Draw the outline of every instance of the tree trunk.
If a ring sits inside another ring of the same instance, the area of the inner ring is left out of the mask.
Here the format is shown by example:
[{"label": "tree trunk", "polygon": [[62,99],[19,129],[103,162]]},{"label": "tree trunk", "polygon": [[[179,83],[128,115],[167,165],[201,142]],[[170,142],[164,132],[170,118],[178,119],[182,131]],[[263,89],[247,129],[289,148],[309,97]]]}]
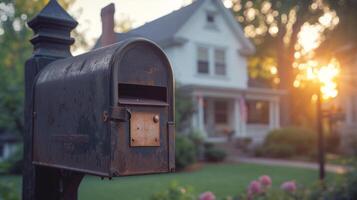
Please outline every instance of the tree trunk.
[{"label": "tree trunk", "polygon": [[279,35],[278,43],[277,56],[277,61],[279,72],[280,81],[279,88],[286,91],[288,93],[282,97],[280,101],[280,122],[281,126],[289,126],[292,122],[292,118],[291,111],[293,110],[294,100],[291,96],[292,93],[294,78],[295,80],[293,66],[295,49],[295,45],[298,39],[298,35],[304,22],[305,11],[306,13],[311,2],[311,0],[299,1],[299,8],[297,12],[297,19],[292,28],[292,32],[289,44],[284,44],[284,36],[286,32],[285,27],[281,27]]},{"label": "tree trunk", "polygon": [[291,87],[293,82],[292,73],[292,62],[290,62],[287,58],[289,53],[285,51],[287,50],[285,49],[283,45],[283,44],[278,46],[278,52],[277,61],[279,72],[280,81],[279,88],[287,92],[287,94],[282,96],[280,100],[280,123],[282,127],[290,125],[291,121]]}]

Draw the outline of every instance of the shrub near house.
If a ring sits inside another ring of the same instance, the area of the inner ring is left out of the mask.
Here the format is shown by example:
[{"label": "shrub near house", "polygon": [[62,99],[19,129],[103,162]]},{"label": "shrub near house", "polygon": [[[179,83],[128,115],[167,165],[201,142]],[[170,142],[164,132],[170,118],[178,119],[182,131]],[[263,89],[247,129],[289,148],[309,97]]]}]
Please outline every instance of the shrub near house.
[{"label": "shrub near house", "polygon": [[275,130],[269,132],[264,142],[261,147],[256,150],[256,156],[262,156],[280,158],[289,158],[295,156],[302,156],[310,158],[316,155],[316,134],[312,131],[302,128],[291,127],[287,128],[283,128]]},{"label": "shrub near house", "polygon": [[181,135],[177,135],[176,138],[176,152],[175,150],[176,158],[176,168],[177,170],[181,170],[194,163],[197,161],[196,155],[197,155],[194,143],[186,136]]}]

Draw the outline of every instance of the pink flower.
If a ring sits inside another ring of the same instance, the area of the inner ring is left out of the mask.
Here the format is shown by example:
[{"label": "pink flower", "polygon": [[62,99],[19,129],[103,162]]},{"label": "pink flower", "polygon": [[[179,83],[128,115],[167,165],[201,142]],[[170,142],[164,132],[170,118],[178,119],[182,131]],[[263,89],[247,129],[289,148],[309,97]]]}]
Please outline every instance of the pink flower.
[{"label": "pink flower", "polygon": [[281,189],[287,192],[288,192],[292,193],[296,191],[297,187],[295,181],[288,181],[284,182],[281,186]]},{"label": "pink flower", "polygon": [[268,175],[264,175],[260,177],[259,180],[262,186],[266,187],[270,187],[272,185],[272,181],[270,177]]},{"label": "pink flower", "polygon": [[207,191],[205,192],[201,194],[200,193],[199,200],[215,200],[216,198],[214,194],[211,192]]},{"label": "pink flower", "polygon": [[251,182],[248,189],[248,193],[252,195],[259,194],[263,191],[262,190],[261,183],[259,181],[255,180]]}]

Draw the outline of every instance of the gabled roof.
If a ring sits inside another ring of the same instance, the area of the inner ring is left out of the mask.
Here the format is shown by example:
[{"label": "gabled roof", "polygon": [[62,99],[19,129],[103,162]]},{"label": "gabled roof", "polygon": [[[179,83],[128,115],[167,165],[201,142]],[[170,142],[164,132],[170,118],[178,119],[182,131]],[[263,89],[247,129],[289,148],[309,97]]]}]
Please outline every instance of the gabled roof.
[{"label": "gabled roof", "polygon": [[129,33],[133,33],[147,37],[147,38],[157,42],[160,42],[171,39],[178,31],[188,20],[195,12],[205,0],[197,0],[191,4],[178,10],[172,12],[166,15],[155,20],[145,24],[129,32]]},{"label": "gabled roof", "polygon": [[[175,35],[198,9],[199,9],[202,4],[207,1],[212,1],[223,14],[224,19],[228,22],[229,26],[236,35],[242,45],[242,49],[240,49],[240,53],[246,55],[253,54],[255,51],[254,45],[246,38],[239,24],[227,8],[225,8],[221,0],[196,0],[191,4],[180,9],[172,12],[153,21],[147,23],[141,26],[126,33],[117,33],[118,42],[127,38],[140,36],[152,40],[162,46],[170,42],[183,42],[182,38],[175,38]],[[101,41],[98,39],[97,43],[94,48],[101,46],[98,43]]]},{"label": "gabled roof", "polygon": [[[239,51],[242,55],[251,55],[255,53],[255,48],[251,41],[246,37],[241,26],[234,17],[230,11],[230,10],[227,9],[222,2],[222,0],[210,0],[215,3],[215,4],[222,12],[223,16],[228,23],[229,26],[236,35],[236,36],[241,43],[242,47]],[[204,1],[206,0],[201,0]]]}]

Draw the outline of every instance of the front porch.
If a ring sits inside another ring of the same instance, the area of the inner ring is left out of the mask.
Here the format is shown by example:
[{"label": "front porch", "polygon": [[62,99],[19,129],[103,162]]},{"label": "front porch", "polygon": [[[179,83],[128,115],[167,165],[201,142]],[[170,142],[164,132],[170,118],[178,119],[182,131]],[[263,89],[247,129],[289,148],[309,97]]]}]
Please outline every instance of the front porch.
[{"label": "front porch", "polygon": [[260,89],[252,88],[244,90],[222,88],[194,87],[192,88],[191,93],[192,99],[196,107],[196,111],[192,119],[192,128],[197,129],[204,134],[206,141],[213,142],[226,142],[233,138],[250,138],[253,143],[261,143],[269,131],[273,129],[279,128],[279,97],[282,92],[269,89]]}]

